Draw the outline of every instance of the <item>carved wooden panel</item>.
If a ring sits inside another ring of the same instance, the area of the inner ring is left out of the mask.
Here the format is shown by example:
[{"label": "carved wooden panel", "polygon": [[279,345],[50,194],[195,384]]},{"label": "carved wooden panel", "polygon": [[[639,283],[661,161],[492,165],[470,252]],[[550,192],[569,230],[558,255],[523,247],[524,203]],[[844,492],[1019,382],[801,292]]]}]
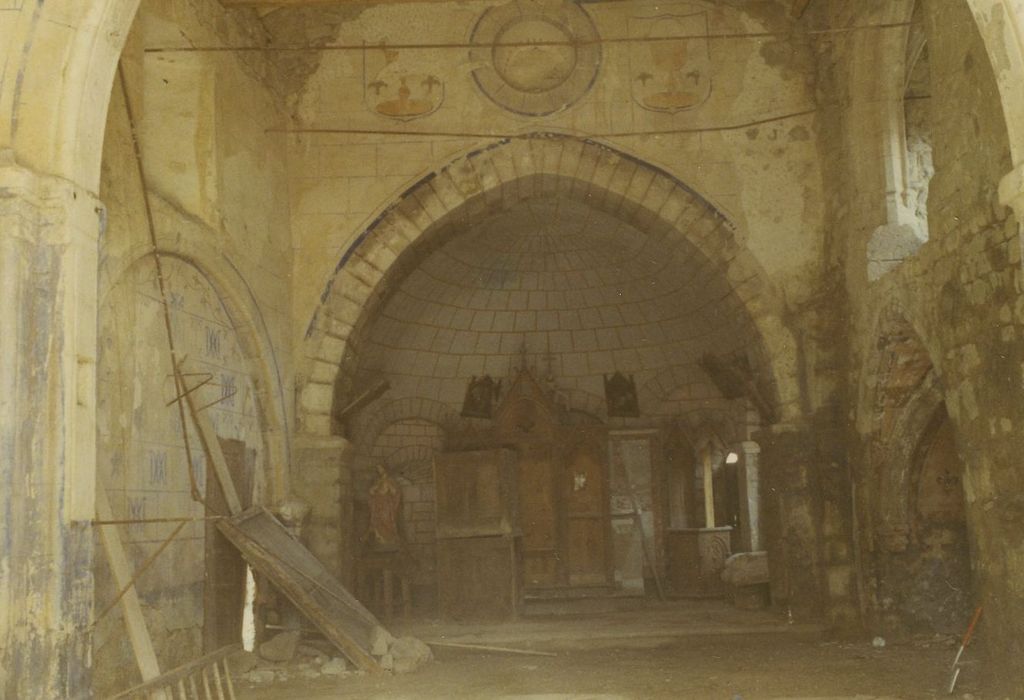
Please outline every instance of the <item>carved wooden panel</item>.
[{"label": "carved wooden panel", "polygon": [[559,553],[559,541],[556,487],[557,459],[552,448],[536,447],[526,449],[520,454],[518,464],[518,483],[520,523],[523,531],[523,554],[525,586],[556,586],[560,580]]},{"label": "carved wooden panel", "polygon": [[518,545],[519,538],[506,536],[489,536],[438,540],[439,602],[442,616],[456,620],[505,619],[516,616],[521,602],[522,591]]},{"label": "carved wooden panel", "polygon": [[566,452],[562,484],[565,496],[566,530],[565,548],[570,585],[604,585],[610,580],[610,526],[608,505],[609,499],[607,484],[607,438],[604,431],[590,430],[572,435],[575,439]]},{"label": "carved wooden panel", "polygon": [[438,538],[459,537],[515,533],[517,517],[515,475],[515,454],[508,450],[495,449],[441,454],[434,459]]}]

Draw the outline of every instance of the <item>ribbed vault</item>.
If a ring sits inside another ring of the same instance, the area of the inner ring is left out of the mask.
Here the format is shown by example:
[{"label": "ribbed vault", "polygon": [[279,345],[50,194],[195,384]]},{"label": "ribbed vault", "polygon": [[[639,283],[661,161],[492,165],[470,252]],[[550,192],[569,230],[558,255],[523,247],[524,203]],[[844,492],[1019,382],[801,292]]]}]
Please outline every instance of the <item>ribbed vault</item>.
[{"label": "ribbed vault", "polygon": [[722,397],[696,363],[702,354],[734,355],[758,344],[757,335],[743,306],[732,302],[729,284],[704,255],[689,246],[673,248],[615,217],[574,200],[542,195],[524,200],[476,224],[451,225],[436,241],[405,262],[405,275],[393,279],[378,313],[363,329],[359,339],[360,357],[353,384],[364,387],[376,378],[387,378],[393,386],[389,396],[418,396],[437,399],[458,409],[470,377],[488,374],[496,378],[508,377],[523,358],[569,396],[588,395],[597,399],[575,401],[577,408],[602,404],[604,376],[617,371],[634,375],[645,417],[724,408]]}]

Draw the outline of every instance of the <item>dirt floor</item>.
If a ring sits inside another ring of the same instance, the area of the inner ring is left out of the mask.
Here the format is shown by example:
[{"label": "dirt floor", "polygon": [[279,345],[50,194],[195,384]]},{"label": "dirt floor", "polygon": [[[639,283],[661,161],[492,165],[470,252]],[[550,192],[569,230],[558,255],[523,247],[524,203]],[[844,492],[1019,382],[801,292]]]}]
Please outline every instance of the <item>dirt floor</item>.
[{"label": "dirt floor", "polygon": [[[412,634],[426,641],[485,644],[551,652],[556,656],[526,656],[434,646],[435,661],[410,674],[372,676],[349,672],[334,676],[321,676],[284,667],[277,675],[288,679],[258,685],[239,679],[239,696],[256,700],[351,698],[411,699],[416,698],[490,698],[543,700],[645,698],[709,698],[730,700],[772,698],[948,698],[949,666],[955,653],[955,640],[944,638],[922,638],[877,648],[869,640],[857,642],[826,641],[819,627],[787,624],[785,620],[765,613],[743,613],[721,603],[676,603],[647,606],[643,609],[572,618],[552,617],[499,625],[464,625],[430,622],[391,626],[396,634]],[[984,666],[977,663],[964,667],[955,697],[970,699],[990,699],[980,683]],[[969,656],[977,660],[982,650],[972,647]]]}]

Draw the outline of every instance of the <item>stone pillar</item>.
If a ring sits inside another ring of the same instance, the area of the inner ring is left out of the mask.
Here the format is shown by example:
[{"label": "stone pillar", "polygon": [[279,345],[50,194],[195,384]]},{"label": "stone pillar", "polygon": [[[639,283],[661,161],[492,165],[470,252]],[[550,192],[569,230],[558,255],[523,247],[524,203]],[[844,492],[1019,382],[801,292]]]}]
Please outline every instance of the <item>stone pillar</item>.
[{"label": "stone pillar", "polygon": [[0,650],[0,696],[12,698],[77,698],[90,696],[90,633],[93,591],[93,533],[91,527],[95,505],[95,387],[98,259],[97,248],[102,208],[98,200],[71,182],[38,174],[14,164],[9,152],[0,152],[0,278],[3,282],[0,313],[0,509]]},{"label": "stone pillar", "polygon": [[759,433],[764,500],[763,504],[763,547],[768,551],[772,600],[777,606],[790,609],[798,619],[821,618],[827,605],[824,585],[824,569],[819,538],[821,506],[815,482],[815,471],[819,460],[814,438],[810,431],[774,425],[772,430]]},{"label": "stone pillar", "polygon": [[710,447],[705,447],[701,453],[703,472],[703,484],[705,515],[705,527],[708,529],[715,529],[715,522],[714,489],[712,455]]},{"label": "stone pillar", "polygon": [[353,497],[351,462],[353,454],[353,444],[341,436],[318,436],[300,435],[296,440],[293,451],[294,463],[291,472],[291,485],[295,495],[310,505],[312,509],[305,530],[305,542],[313,554],[349,588],[354,584]]},{"label": "stone pillar", "polygon": [[761,449],[758,443],[751,441],[744,441],[741,445],[743,453],[742,467],[739,473],[739,488],[741,503],[740,541],[742,546],[748,551],[759,551],[761,547],[760,516],[760,488],[759,457]]}]

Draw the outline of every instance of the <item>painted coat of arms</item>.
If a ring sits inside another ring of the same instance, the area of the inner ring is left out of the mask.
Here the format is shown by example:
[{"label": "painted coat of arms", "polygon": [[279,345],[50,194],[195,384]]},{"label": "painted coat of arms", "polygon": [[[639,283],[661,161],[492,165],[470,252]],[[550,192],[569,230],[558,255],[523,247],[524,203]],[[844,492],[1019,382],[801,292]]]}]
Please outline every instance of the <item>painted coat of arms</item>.
[{"label": "painted coat of arms", "polygon": [[708,12],[694,5],[670,5],[652,9],[649,15],[632,17],[629,22],[630,37],[636,40],[630,44],[631,91],[634,101],[645,109],[659,112],[676,113],[698,107],[710,97],[712,86],[708,35],[709,23]]},{"label": "painted coat of arms", "polygon": [[409,120],[429,115],[436,111],[445,99],[445,83],[425,65],[412,59],[411,52],[392,49],[382,44],[378,46],[367,46],[363,52],[364,99],[370,110],[382,116],[402,120]]}]

